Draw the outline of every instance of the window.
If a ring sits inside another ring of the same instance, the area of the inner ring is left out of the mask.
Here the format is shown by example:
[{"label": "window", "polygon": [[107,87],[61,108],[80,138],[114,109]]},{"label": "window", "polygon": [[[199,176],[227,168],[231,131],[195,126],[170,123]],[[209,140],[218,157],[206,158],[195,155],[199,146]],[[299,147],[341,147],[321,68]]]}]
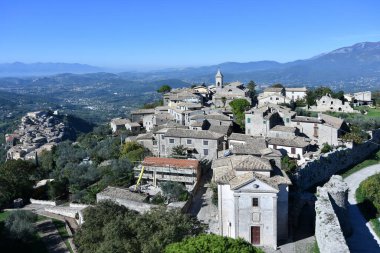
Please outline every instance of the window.
[{"label": "window", "polygon": [[203,145],[206,146],[208,145],[208,141],[207,140],[203,140]]},{"label": "window", "polygon": [[273,147],[273,149],[277,149],[277,145],[274,144]]},{"label": "window", "polygon": [[247,118],[247,123],[251,123],[251,119],[249,118]]},{"label": "window", "polygon": [[289,118],[286,118],[286,123],[289,123],[290,122]]},{"label": "window", "polygon": [[291,150],[291,154],[295,154],[296,152],[296,148],[292,147]]},{"label": "window", "polygon": [[208,153],[208,149],[204,149],[203,152],[204,150],[204,155],[207,156],[209,152]]},{"label": "window", "polygon": [[264,119],[263,124],[266,124],[266,121]]},{"label": "window", "polygon": [[174,139],[169,139],[169,143],[174,143]]},{"label": "window", "polygon": [[157,141],[153,141],[153,145],[157,145]]},{"label": "window", "polygon": [[259,202],[258,199],[259,198],[252,198],[252,207],[258,207],[259,205],[259,203],[257,202]]},{"label": "window", "polygon": [[278,96],[277,98],[276,96],[276,100],[279,100]]},{"label": "window", "polygon": [[188,145],[192,144],[192,140],[191,139],[187,139],[187,143]]},{"label": "window", "polygon": [[164,135],[161,135],[161,139],[164,140]]}]

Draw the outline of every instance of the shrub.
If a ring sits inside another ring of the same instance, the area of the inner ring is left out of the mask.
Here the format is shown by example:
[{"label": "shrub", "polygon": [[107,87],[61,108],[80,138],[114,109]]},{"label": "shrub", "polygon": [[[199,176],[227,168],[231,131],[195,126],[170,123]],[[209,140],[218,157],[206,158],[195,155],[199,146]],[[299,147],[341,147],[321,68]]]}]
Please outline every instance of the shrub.
[{"label": "shrub", "polygon": [[14,211],[6,218],[5,223],[5,228],[9,237],[14,240],[25,242],[31,241],[34,238],[35,234],[35,227],[34,223],[37,219],[37,215],[29,211],[21,210],[16,210],[18,211]]},{"label": "shrub", "polygon": [[332,149],[332,148],[328,143],[324,143],[322,149],[321,148],[321,153],[327,153],[331,151]]},{"label": "shrub", "polygon": [[262,253],[263,251],[253,246],[249,243],[241,238],[237,239],[230,238],[212,234],[204,234],[194,237],[188,238],[180,242],[171,244],[166,247],[164,253],[203,253],[214,252],[237,253]]},{"label": "shrub", "polygon": [[160,184],[163,194],[169,201],[186,201],[188,198],[188,193],[185,186],[182,184],[177,182],[167,181],[169,182],[164,182]]}]

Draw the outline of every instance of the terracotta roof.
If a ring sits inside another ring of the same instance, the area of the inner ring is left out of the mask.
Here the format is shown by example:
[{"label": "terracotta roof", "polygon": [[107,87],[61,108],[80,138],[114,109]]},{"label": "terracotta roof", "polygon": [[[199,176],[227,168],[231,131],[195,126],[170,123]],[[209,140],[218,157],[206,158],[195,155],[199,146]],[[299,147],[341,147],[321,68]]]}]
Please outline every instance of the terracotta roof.
[{"label": "terracotta roof", "polygon": [[188,168],[194,169],[198,168],[199,164],[198,160],[194,160],[178,159],[172,158],[152,157],[146,157],[142,163],[142,165],[146,166],[161,167],[171,167],[187,169]]}]

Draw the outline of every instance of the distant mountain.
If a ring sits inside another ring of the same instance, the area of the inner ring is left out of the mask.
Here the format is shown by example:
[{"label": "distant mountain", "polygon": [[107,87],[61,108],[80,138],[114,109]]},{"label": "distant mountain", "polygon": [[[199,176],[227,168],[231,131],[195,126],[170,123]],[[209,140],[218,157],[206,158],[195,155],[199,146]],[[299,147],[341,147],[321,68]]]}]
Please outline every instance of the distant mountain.
[{"label": "distant mountain", "polygon": [[280,63],[272,61],[265,61],[242,63],[227,62],[216,65],[195,68],[171,69],[152,72],[138,73],[125,72],[120,74],[121,76],[147,80],[153,80],[167,78],[174,78],[183,80],[190,83],[199,82],[213,82],[216,69],[220,68],[227,82],[238,80],[245,82],[252,80],[262,84],[267,84],[280,83],[299,86],[330,85],[334,88],[339,89],[350,88],[359,88],[374,89],[380,87],[380,42],[362,42],[349,47],[345,47],[304,60],[299,60],[286,63]]},{"label": "distant mountain", "polygon": [[[97,78],[108,81],[112,79],[112,83],[125,83],[125,80],[153,85],[155,81],[167,80],[175,86],[191,83],[213,83],[216,70],[220,68],[227,82],[238,80],[244,82],[252,80],[263,86],[275,83],[281,83],[285,85],[300,86],[328,85],[334,89],[341,89],[353,91],[367,89],[372,90],[380,88],[380,42],[363,42],[350,46],[337,49],[327,53],[323,53],[308,59],[284,63],[280,63],[273,61],[262,61],[242,63],[234,62],[227,62],[215,65],[189,68],[176,68],[145,72],[124,72],[116,74],[102,73],[75,76],[65,75],[61,77],[59,75],[48,81],[52,84],[55,82],[60,83],[65,83],[64,79],[74,80],[84,83],[88,82],[92,83]],[[44,75],[60,73],[88,73],[105,71],[100,68],[88,65],[59,63],[39,63],[33,64],[13,63],[11,64],[0,64],[0,76],[13,76]],[[2,79],[3,83],[10,80]],[[16,82],[23,82],[22,79]]]},{"label": "distant mountain", "polygon": [[83,73],[99,72],[103,70],[101,68],[84,64],[72,63],[35,63],[27,64],[20,62],[15,62],[13,63],[6,63],[0,64],[0,76],[32,76],[47,75],[51,75],[61,73],[74,73],[78,74]]}]

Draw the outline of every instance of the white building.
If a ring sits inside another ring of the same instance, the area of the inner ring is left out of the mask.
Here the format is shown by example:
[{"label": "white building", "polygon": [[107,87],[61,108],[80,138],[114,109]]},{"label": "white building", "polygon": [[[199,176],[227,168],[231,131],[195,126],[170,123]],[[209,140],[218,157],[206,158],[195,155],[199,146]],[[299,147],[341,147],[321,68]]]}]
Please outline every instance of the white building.
[{"label": "white building", "polygon": [[218,185],[218,202],[220,235],[227,236],[234,238],[242,238],[251,243],[258,246],[264,246],[276,248],[278,240],[286,240],[288,236],[288,187],[291,183],[289,179],[284,172],[277,168],[271,166],[269,160],[249,155],[247,156],[231,156],[215,160],[212,166],[215,181]]},{"label": "white building", "polygon": [[330,94],[326,94],[326,95],[321,97],[320,99],[316,101],[317,106],[311,106],[310,111],[323,112],[329,111],[336,112],[354,113],[355,112],[351,106],[347,103],[345,103],[338,99],[332,98]]}]

